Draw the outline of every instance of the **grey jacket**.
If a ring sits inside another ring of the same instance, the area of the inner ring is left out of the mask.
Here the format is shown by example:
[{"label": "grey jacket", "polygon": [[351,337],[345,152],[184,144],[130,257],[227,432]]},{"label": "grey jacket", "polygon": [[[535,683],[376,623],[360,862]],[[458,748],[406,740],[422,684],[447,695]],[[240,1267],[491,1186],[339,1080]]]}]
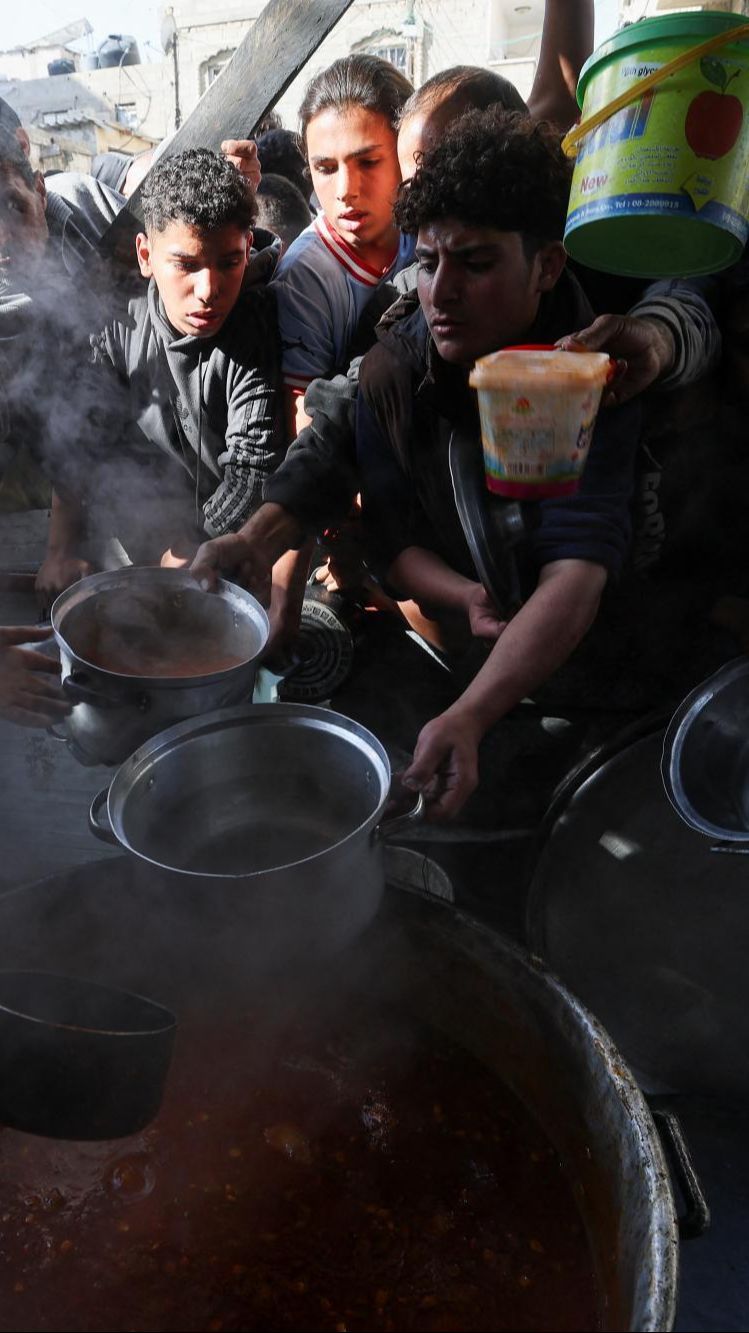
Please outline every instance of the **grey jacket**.
[{"label": "grey jacket", "polygon": [[153,279],[146,293],[129,301],[126,317],[111,322],[93,342],[95,361],[110,365],[129,389],[131,423],[143,438],[173,460],[186,473],[193,490],[195,505],[202,509],[202,528],[211,538],[239,528],[261,502],[263,483],[283,458],[285,445],[280,387],[280,351],[273,293],[265,286],[246,289],[218,334],[210,340],[177,334],[167,320]]}]

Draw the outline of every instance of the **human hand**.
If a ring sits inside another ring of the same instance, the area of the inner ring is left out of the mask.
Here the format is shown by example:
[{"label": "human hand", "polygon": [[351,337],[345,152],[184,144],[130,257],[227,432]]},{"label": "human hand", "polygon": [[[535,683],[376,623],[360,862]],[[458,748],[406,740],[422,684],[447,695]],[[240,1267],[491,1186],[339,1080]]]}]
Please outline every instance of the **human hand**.
[{"label": "human hand", "polygon": [[37,574],[35,582],[35,590],[40,608],[49,608],[58,595],[78,580],[92,573],[93,567],[89,562],[65,553],[48,553]]},{"label": "human hand", "polygon": [[261,170],[255,141],[247,139],[227,139],[221,143],[221,152],[248,181],[254,191],[256,191],[261,181]]},{"label": "human hand", "polygon": [[478,784],[478,747],[483,731],[469,715],[455,708],[446,710],[424,726],[419,734],[412,763],[403,775],[403,784],[413,790],[422,791],[427,801],[426,819],[432,823],[455,817]]},{"label": "human hand", "polygon": [[270,633],[263,655],[263,660],[272,671],[276,668],[283,673],[289,668],[289,663],[295,661],[294,652],[294,643],[299,633],[304,595],[304,587],[285,587],[277,583],[273,583],[268,611],[270,626]]},{"label": "human hand", "polygon": [[190,572],[201,585],[213,591],[221,574],[231,575],[235,582],[249,591],[264,605],[268,605],[271,595],[271,575],[273,559],[266,555],[261,545],[248,541],[239,534],[227,534],[204,543],[199,547],[190,567]]},{"label": "human hand", "polygon": [[170,547],[162,555],[160,561],[160,567],[164,568],[179,569],[185,568],[190,562],[190,556],[182,556],[175,554]]},{"label": "human hand", "polygon": [[476,637],[492,641],[496,641],[506,627],[507,622],[500,617],[494,602],[482,584],[475,584],[468,594],[466,601],[466,609],[472,634]]},{"label": "human hand", "polygon": [[670,371],[674,363],[675,349],[673,337],[666,325],[657,319],[651,318],[606,314],[597,318],[588,328],[560,339],[556,345],[564,350],[608,353],[617,363],[614,377],[604,392],[602,402],[604,406],[617,405],[644,391]]},{"label": "human hand", "polygon": [[50,638],[52,630],[36,627],[0,628],[0,716],[18,725],[37,727],[48,727],[71,711],[71,706],[65,697],[57,679],[59,675],[59,664],[45,655],[21,645],[46,641]]}]

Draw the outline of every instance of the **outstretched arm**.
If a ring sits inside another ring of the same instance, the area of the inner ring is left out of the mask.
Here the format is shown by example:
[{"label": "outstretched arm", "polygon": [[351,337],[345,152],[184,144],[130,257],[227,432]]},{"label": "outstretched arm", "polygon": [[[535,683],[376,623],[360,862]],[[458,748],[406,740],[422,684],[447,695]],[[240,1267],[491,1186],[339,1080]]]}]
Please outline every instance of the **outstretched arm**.
[{"label": "outstretched arm", "polygon": [[603,566],[582,560],[558,560],[542,568],[535,592],[501,633],[489,657],[470,685],[450,708],[426,724],[419,735],[412,764],[404,776],[406,785],[425,790],[434,797],[430,805],[430,818],[441,819],[455,816],[478,784],[478,745],[489,728],[555,672],[576,648],[594,620],[608,573]]},{"label": "outstretched arm", "polygon": [[566,131],[575,123],[580,113],[575,94],[581,67],[593,50],[594,32],[594,0],[546,0],[541,46],[535,78],[528,101],[529,111],[535,120],[547,119]]}]

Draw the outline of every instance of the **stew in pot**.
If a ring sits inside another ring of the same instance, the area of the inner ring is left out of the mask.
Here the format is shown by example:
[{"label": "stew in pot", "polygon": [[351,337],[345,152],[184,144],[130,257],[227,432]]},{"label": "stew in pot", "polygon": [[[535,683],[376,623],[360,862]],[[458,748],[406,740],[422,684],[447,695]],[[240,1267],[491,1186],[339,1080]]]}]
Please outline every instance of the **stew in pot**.
[{"label": "stew in pot", "polygon": [[0,1319],[3,1329],[66,1330],[313,1330],[594,1329],[600,1326],[592,1261],[573,1191],[555,1152],[524,1107],[481,1064],[433,1031],[404,1025],[403,1017],[360,1010],[324,1033],[303,1022],[263,1035],[252,1012],[215,1024],[182,1016],[172,1074],[160,1116],[147,1131],[121,1142],[75,1144],[0,1131]]}]

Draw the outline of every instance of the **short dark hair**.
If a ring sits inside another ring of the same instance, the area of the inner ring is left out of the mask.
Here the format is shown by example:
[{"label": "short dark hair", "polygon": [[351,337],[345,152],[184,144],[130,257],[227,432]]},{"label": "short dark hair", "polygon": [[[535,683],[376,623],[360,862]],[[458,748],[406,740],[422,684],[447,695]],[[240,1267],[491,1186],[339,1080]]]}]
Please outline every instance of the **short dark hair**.
[{"label": "short dark hair", "polygon": [[527,113],[527,106],[514,84],[494,71],[474,66],[459,65],[444,70],[434,75],[415,91],[401,109],[400,124],[413,115],[438,110],[449,113],[455,119],[470,110],[484,110],[496,105],[510,111]]},{"label": "short dark hair", "polygon": [[290,130],[280,128],[267,131],[258,137],[257,142],[258,157],[263,175],[272,174],[284,177],[292,182],[308,200],[312,187],[306,160],[301,149],[298,135]]},{"label": "short dark hair", "polygon": [[227,225],[235,225],[244,231],[249,231],[256,216],[254,193],[246,178],[223,156],[205,149],[189,149],[180,153],[157,160],[151,168],[141,187],[141,202],[147,230],[162,231],[173,221],[180,221],[201,231],[212,231]]},{"label": "short dark hair", "polygon": [[7,172],[12,171],[21,177],[27,186],[34,188],[36,181],[36,174],[13,131],[0,124],[0,171]]},{"label": "short dark hair", "polygon": [[571,164],[562,151],[559,135],[549,124],[495,107],[483,112],[469,112],[448,129],[439,145],[425,155],[412,180],[401,185],[395,208],[395,221],[405,233],[416,233],[420,228],[440,219],[455,218],[466,224],[522,233],[528,252],[549,241],[563,239],[571,178]]},{"label": "short dark hair", "polygon": [[271,173],[263,176],[257,191],[258,223],[279,236],[287,248],[312,221],[311,211],[299,189],[289,180],[282,176]]},{"label": "short dark hair", "polygon": [[343,110],[352,106],[360,106],[369,111],[384,115],[394,130],[397,126],[401,109],[413,92],[413,85],[393,64],[376,56],[363,53],[356,53],[337,60],[315,77],[308,86],[299,113],[302,140],[306,141],[307,128],[313,117],[328,109]]}]

